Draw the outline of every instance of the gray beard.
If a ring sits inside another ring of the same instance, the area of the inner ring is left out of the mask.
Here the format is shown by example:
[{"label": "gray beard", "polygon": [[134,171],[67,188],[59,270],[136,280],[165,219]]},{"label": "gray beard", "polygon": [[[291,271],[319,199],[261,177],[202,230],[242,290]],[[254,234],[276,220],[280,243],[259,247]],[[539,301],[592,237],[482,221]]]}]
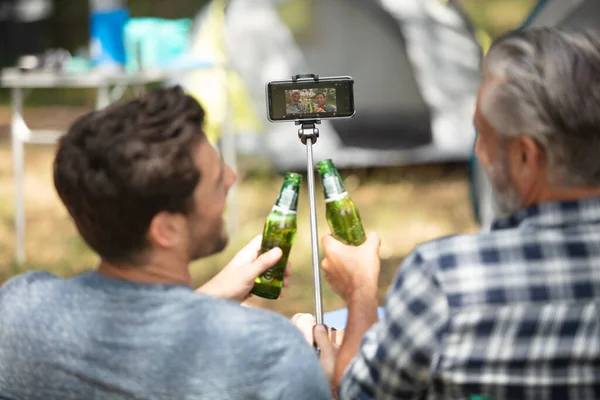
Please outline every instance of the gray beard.
[{"label": "gray beard", "polygon": [[496,195],[496,203],[498,211],[500,216],[509,216],[514,214],[522,208],[522,206],[517,194],[514,188],[510,187],[503,192],[499,192],[495,189]]},{"label": "gray beard", "polygon": [[514,184],[510,177],[508,169],[508,162],[505,150],[503,149],[495,161],[493,161],[491,166],[485,171],[490,181],[495,193],[496,210],[500,216],[508,216],[514,214],[522,208],[522,204]]}]

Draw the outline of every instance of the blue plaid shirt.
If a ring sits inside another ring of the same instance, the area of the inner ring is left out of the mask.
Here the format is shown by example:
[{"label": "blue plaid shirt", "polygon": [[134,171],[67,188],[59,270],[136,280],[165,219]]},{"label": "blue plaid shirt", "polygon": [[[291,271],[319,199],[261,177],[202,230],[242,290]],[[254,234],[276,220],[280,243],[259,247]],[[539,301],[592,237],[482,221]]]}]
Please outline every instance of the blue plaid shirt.
[{"label": "blue plaid shirt", "polygon": [[472,395],[482,395],[497,399],[600,399],[600,197],[580,201],[547,203],[522,210],[514,216],[496,221],[490,233],[446,237],[417,247],[405,260],[387,296],[384,317],[367,332],[358,354],[346,371],[340,386],[340,398],[345,399],[468,399]]}]

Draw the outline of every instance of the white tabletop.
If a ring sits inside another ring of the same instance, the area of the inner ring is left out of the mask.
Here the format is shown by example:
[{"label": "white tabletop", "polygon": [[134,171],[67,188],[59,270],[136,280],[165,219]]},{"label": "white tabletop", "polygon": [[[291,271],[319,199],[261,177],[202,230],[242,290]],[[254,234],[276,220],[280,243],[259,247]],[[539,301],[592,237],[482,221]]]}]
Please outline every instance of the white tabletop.
[{"label": "white tabletop", "polygon": [[38,70],[23,72],[16,68],[3,69],[0,78],[0,87],[15,88],[95,88],[100,86],[124,84],[130,85],[151,83],[177,77],[183,73],[190,71],[180,70],[146,70],[131,74],[124,72],[109,72],[94,70],[77,73],[63,73],[55,71]]}]

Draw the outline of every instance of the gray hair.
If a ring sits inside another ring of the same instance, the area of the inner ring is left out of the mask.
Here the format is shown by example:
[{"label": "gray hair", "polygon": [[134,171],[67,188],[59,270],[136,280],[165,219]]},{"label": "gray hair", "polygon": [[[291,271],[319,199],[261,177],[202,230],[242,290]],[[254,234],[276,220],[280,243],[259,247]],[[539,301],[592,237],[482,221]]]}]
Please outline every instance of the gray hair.
[{"label": "gray hair", "polygon": [[493,44],[483,62],[483,74],[486,87],[481,104],[481,111],[500,137],[508,138],[524,135],[531,137],[544,149],[549,163],[549,181],[554,184],[571,185],[600,185],[600,38],[596,32],[569,32],[552,28],[538,28],[510,33],[500,38]]}]

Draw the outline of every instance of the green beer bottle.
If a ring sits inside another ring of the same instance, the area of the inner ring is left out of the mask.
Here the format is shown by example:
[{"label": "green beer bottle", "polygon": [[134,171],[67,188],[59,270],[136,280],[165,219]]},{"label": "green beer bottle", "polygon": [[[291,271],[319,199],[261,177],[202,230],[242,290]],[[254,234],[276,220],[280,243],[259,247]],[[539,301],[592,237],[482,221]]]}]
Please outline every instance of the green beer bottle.
[{"label": "green beer bottle", "polygon": [[294,173],[287,173],[286,175],[278,197],[272,209],[265,222],[260,253],[264,253],[275,247],[281,248],[283,254],[277,264],[255,279],[255,283],[251,293],[269,299],[278,299],[282,288],[285,270],[289,255],[296,233],[297,227],[296,216],[298,199],[302,177],[301,175]]},{"label": "green beer bottle", "polygon": [[333,236],[338,240],[346,244],[357,246],[365,242],[366,238],[359,213],[353,202],[344,187],[342,180],[331,159],[327,159],[317,163],[318,169],[324,189],[326,208],[326,217]]}]

